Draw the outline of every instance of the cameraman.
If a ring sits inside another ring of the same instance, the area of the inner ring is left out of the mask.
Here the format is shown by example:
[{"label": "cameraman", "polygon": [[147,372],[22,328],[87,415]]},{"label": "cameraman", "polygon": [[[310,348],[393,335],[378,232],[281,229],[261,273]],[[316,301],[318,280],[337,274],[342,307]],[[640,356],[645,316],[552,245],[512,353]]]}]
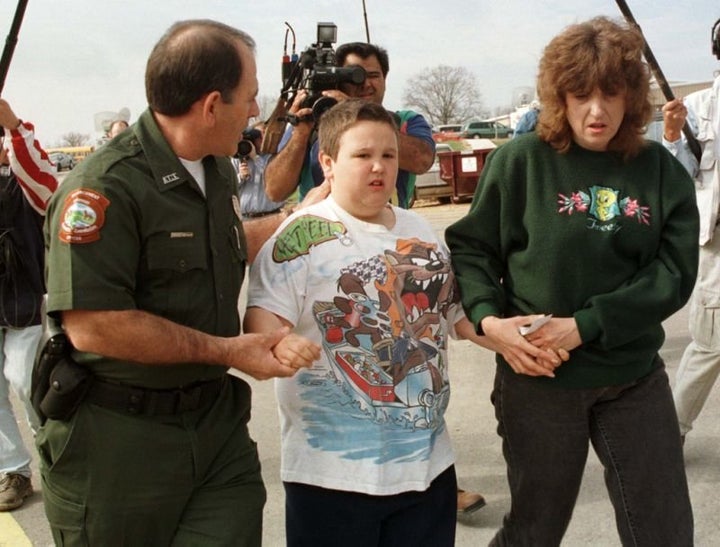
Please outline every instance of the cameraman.
[{"label": "cameraman", "polygon": [[257,218],[272,214],[278,213],[285,204],[285,200],[275,201],[268,198],[265,191],[264,173],[271,154],[257,154],[262,142],[265,126],[263,122],[258,122],[250,129],[243,132],[244,142],[249,145],[250,152],[244,156],[239,154],[231,159],[238,175],[238,193],[240,201],[241,213],[243,220]]},{"label": "cameraman", "polygon": [[[266,192],[269,198],[275,200],[287,199],[299,184],[299,200],[313,187],[318,185],[324,180],[319,163],[315,127],[311,108],[300,108],[300,105],[307,96],[307,92],[300,90],[288,112],[303,120],[295,126],[287,129],[280,144],[279,149],[268,164],[265,173]],[[400,118],[399,155],[399,168],[396,184],[396,194],[392,201],[402,208],[409,208],[414,192],[415,175],[426,172],[433,163],[435,148],[431,129],[424,117],[412,111],[396,111],[396,119]],[[342,101],[348,98],[359,98],[382,105],[386,87],[386,79],[389,69],[388,52],[376,45],[358,42],[339,45],[335,54],[337,66],[359,65],[366,71],[366,78],[363,84],[341,84],[340,89],[323,91],[323,95]]]}]

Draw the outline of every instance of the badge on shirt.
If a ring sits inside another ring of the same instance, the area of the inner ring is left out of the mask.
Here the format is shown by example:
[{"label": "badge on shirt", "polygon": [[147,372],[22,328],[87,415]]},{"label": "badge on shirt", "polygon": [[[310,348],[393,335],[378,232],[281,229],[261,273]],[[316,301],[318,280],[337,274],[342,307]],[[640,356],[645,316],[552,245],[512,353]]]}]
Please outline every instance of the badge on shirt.
[{"label": "badge on shirt", "polygon": [[74,244],[94,242],[100,238],[100,231],[105,221],[105,211],[110,202],[106,197],[96,191],[84,188],[80,188],[70,193],[65,200],[61,217],[59,239],[66,243]]},{"label": "badge on shirt", "polygon": [[170,173],[172,174],[164,175],[162,178],[162,183],[167,184],[180,180],[180,177],[176,174],[178,173]]}]

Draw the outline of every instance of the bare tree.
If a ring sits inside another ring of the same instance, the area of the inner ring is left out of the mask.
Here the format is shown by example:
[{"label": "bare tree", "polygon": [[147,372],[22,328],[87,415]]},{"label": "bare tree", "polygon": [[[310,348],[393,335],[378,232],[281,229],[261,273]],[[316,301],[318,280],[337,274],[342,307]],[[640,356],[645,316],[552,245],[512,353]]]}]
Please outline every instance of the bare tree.
[{"label": "bare tree", "polygon": [[500,116],[509,114],[514,111],[514,108],[510,106],[497,106],[494,110],[494,115],[496,116]]},{"label": "bare tree", "polygon": [[90,136],[87,134],[83,134],[75,132],[69,132],[61,136],[61,146],[66,146],[70,147],[79,146],[83,146],[87,144],[89,140]]},{"label": "bare tree", "polygon": [[478,87],[475,75],[463,67],[453,67],[445,65],[438,65],[437,67],[426,69],[410,78],[407,83],[403,96],[404,104],[416,109],[427,118],[431,125],[458,123],[476,115],[483,110],[482,97]]}]

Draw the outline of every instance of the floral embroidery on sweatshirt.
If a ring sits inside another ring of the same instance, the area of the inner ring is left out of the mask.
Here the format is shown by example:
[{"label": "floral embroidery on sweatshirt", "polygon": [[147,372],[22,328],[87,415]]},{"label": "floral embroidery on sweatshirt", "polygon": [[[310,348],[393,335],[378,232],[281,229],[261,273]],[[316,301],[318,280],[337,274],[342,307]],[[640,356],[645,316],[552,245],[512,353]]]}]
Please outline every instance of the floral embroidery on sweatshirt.
[{"label": "floral embroidery on sweatshirt", "polygon": [[[589,190],[589,194],[582,191],[577,191],[568,196],[561,193],[558,194],[559,213],[566,213],[571,216],[574,212],[584,213],[598,221],[606,223],[621,215],[635,219],[642,224],[649,225],[650,216],[650,210],[648,206],[640,205],[637,199],[627,196],[620,199],[618,190],[601,186],[591,186]],[[597,225],[593,223],[591,227]]]}]

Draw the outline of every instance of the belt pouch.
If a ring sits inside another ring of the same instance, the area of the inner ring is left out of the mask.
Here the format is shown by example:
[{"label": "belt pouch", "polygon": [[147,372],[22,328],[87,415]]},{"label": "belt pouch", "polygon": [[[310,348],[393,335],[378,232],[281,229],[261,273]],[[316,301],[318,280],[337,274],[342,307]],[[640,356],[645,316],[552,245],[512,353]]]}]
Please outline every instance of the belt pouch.
[{"label": "belt pouch", "polygon": [[86,367],[78,364],[69,357],[65,357],[55,366],[50,376],[49,389],[39,406],[47,418],[64,421],[70,419],[84,398],[92,382],[92,372]]}]

